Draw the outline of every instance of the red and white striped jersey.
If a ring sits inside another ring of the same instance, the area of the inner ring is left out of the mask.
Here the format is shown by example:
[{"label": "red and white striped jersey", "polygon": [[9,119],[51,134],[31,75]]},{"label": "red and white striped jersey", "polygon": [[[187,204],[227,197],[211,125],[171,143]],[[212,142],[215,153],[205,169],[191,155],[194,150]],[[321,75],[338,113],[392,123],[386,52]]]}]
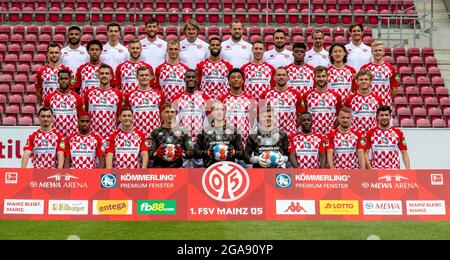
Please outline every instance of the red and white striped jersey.
[{"label": "red and white striped jersey", "polygon": [[392,88],[400,86],[397,79],[397,75],[396,68],[390,64],[385,61],[383,65],[378,65],[371,62],[362,66],[361,70],[363,69],[367,69],[371,71],[373,76],[371,87],[371,89],[374,93],[380,97],[382,101],[382,105],[392,106]]},{"label": "red and white striped jersey", "polygon": [[300,132],[290,136],[289,149],[288,147],[289,152],[295,152],[297,157],[297,161],[299,168],[310,169],[316,169],[320,168],[320,153],[325,153],[326,144],[326,140],[322,135],[317,133],[305,134]]},{"label": "red and white striped jersey", "polygon": [[394,127],[392,127],[387,130],[383,130],[377,126],[369,131],[367,134],[366,145],[366,149],[370,149],[370,164],[372,168],[383,169],[400,169],[399,151],[407,150],[406,140],[402,131]]},{"label": "red and white striped jersey", "polygon": [[150,90],[144,91],[140,89],[135,90],[130,93],[125,98],[125,106],[131,108],[133,111],[134,126],[143,133],[146,138],[146,140],[150,140],[150,136],[152,131],[157,128],[161,126],[161,115],[160,111],[165,102],[164,96],[161,91],[151,88]]},{"label": "red and white striped jersey", "polygon": [[259,64],[254,64],[251,62],[244,64],[241,69],[244,74],[245,82],[244,86],[244,90],[248,95],[252,96],[255,100],[259,100],[260,96],[267,91],[270,90],[275,83],[274,77],[275,75],[275,68],[271,65],[266,62]]},{"label": "red and white striped jersey", "polygon": [[230,87],[228,81],[228,77],[229,71],[231,71],[233,67],[230,63],[222,59],[218,62],[214,62],[209,59],[205,59],[197,65],[196,69],[200,84],[200,89],[206,94],[213,99],[216,100],[229,91]]},{"label": "red and white striped jersey", "polygon": [[233,126],[242,137],[243,142],[245,143],[249,134],[255,123],[257,112],[257,103],[255,99],[251,96],[244,92],[239,96],[235,96],[230,92],[219,99],[226,107],[226,124]]},{"label": "red and white striped jersey", "polygon": [[86,135],[82,135],[78,132],[71,135],[66,141],[65,154],[66,157],[70,157],[70,169],[94,169],[99,167],[98,162],[98,158],[105,155],[106,144],[103,144],[101,137],[97,134],[92,132]]},{"label": "red and white striped jersey", "polygon": [[36,91],[38,91],[42,90],[42,99],[44,100],[46,96],[52,93],[58,89],[59,88],[58,77],[58,72],[63,69],[70,71],[71,71],[70,68],[62,64],[61,63],[58,67],[54,68],[47,65],[41,68],[37,71],[35,85]]},{"label": "red and white striped jersey", "polygon": [[[93,65],[88,62],[80,66],[76,72],[74,88],[76,89],[80,89],[80,95],[84,97],[84,93],[93,88],[97,88],[100,84],[98,76],[100,66],[105,63],[100,63],[96,65]],[[114,79],[114,72],[112,68],[110,67],[112,79]]]},{"label": "red and white striped jersey", "polygon": [[273,108],[278,128],[285,131],[289,134],[295,134],[297,131],[297,115],[305,111],[302,98],[299,92],[295,90],[289,88],[285,91],[281,92],[274,88],[264,93],[261,97],[260,102],[263,102],[269,106]]},{"label": "red and white striped jersey", "polygon": [[364,96],[358,93],[355,93],[349,96],[345,102],[345,106],[351,108],[353,117],[352,128],[356,129],[365,135],[369,130],[373,128],[377,125],[376,116],[377,109],[381,106],[382,102],[380,98],[372,92],[368,96]]},{"label": "red and white striped jersey", "polygon": [[53,112],[53,127],[59,131],[63,136],[65,138],[78,131],[78,115],[83,109],[84,104],[81,96],[72,91],[66,94],[62,94],[60,91],[56,91],[51,94],[47,96],[43,102],[44,106],[51,108]]},{"label": "red and white striped jersey", "polygon": [[169,102],[173,101],[173,98],[181,93],[183,93],[185,89],[185,84],[184,80],[186,71],[190,69],[183,63],[174,64],[170,64],[166,62],[156,68],[155,79],[157,88],[163,92],[165,99]]},{"label": "red and white striped jersey", "polygon": [[294,64],[289,64],[286,68],[288,72],[289,79],[288,84],[289,87],[298,91],[302,96],[308,91],[314,87],[314,69],[311,65],[305,64],[302,66],[298,66]]},{"label": "red and white striped jersey", "polygon": [[332,90],[341,96],[343,102],[347,97],[351,95],[353,90],[357,89],[356,83],[353,79],[353,77],[356,72],[354,68],[347,65],[343,65],[345,66],[341,68],[337,68],[333,66],[329,67],[328,72],[328,89]]},{"label": "red and white striped jersey", "polygon": [[57,152],[64,152],[65,146],[63,136],[59,132],[59,131],[53,128],[49,131],[45,132],[40,129],[34,132],[30,135],[24,148],[24,151],[30,151],[32,152],[31,156],[33,167],[39,169],[53,169],[57,167]]},{"label": "red and white striped jersey", "polygon": [[178,111],[177,116],[177,125],[181,128],[185,129],[189,133],[191,137],[193,142],[195,143],[197,139],[197,135],[201,133],[206,119],[211,100],[210,97],[205,94],[201,91],[196,91],[192,94],[184,91],[183,92],[174,97],[173,103]]},{"label": "red and white striped jersey", "polygon": [[91,116],[91,130],[99,134],[102,138],[105,143],[108,140],[112,132],[116,130],[117,126],[117,118],[122,108],[123,97],[121,92],[119,90],[112,88],[105,90],[98,88],[94,88],[85,93],[84,99],[85,103],[85,107]]},{"label": "red and white striped jersey", "polygon": [[342,100],[339,94],[333,91],[328,89],[324,92],[317,91],[316,89],[312,89],[305,94],[303,98],[306,110],[312,114],[313,123],[312,127],[312,131],[318,133],[322,135],[326,135],[332,130],[337,116],[337,112],[342,108]]},{"label": "red and white striped jersey", "polygon": [[362,135],[359,131],[352,129],[345,133],[342,132],[338,129],[333,129],[328,135],[328,143],[327,150],[334,150],[333,157],[333,164],[336,169],[359,169],[359,162],[358,149],[365,149],[366,141],[362,139]]},{"label": "red and white striped jersey", "polygon": [[137,71],[139,67],[144,66],[148,67],[153,75],[153,68],[142,60],[136,63],[130,61],[126,61],[118,65],[115,75],[115,79],[112,85],[119,87],[123,94],[125,96],[135,90],[139,88],[139,83],[137,79]]},{"label": "red and white striped jersey", "polygon": [[149,151],[148,150],[144,134],[137,129],[127,132],[121,129],[116,129],[112,134],[109,140],[108,147],[106,153],[114,153],[113,162],[113,167],[117,169],[136,169],[141,167],[142,163],[140,157],[141,152]]}]

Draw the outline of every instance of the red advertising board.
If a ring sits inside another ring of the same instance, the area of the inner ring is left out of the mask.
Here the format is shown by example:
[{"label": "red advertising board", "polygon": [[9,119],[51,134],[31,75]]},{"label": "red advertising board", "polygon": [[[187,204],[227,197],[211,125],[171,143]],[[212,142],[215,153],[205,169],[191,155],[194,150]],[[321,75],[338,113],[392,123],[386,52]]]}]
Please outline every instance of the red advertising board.
[{"label": "red advertising board", "polygon": [[245,169],[234,163],[222,162],[205,169],[87,170],[44,170],[22,169],[0,169],[0,219],[75,220],[273,220],[332,219],[359,220],[450,220],[449,209],[450,193],[449,170],[348,171],[338,170],[258,169]]}]

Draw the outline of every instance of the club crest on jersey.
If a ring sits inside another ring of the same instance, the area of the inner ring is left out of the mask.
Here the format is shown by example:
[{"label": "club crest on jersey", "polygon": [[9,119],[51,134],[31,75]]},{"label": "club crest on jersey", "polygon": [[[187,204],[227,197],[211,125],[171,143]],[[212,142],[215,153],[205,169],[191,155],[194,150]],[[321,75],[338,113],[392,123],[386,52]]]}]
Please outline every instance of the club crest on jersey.
[{"label": "club crest on jersey", "polygon": [[338,81],[340,82],[344,82],[344,77],[342,76],[338,76]]},{"label": "club crest on jersey", "polygon": [[360,142],[362,146],[365,146],[366,145],[366,141],[364,137],[362,137]]},{"label": "club crest on jersey", "polygon": [[261,72],[257,71],[256,73],[255,71],[255,76],[257,77],[261,77],[262,76]]},{"label": "club crest on jersey", "polygon": [[98,79],[98,73],[92,73],[92,79]]},{"label": "club crest on jersey", "polygon": [[148,105],[150,103],[148,99],[146,98],[143,99],[143,104]]},{"label": "club crest on jersey", "polygon": [[52,74],[51,76],[50,74],[50,79],[54,81],[57,80],[57,76]]},{"label": "club crest on jersey", "polygon": [[121,49],[118,50],[119,53],[123,53],[123,50]]},{"label": "club crest on jersey", "polygon": [[50,146],[49,145],[49,144],[48,140],[44,140],[46,139],[42,140],[41,146],[46,147]]},{"label": "club crest on jersey", "polygon": [[157,44],[158,49],[159,48],[162,48],[162,44]]},{"label": "club crest on jersey", "polygon": [[325,101],[323,100],[319,100],[319,105],[321,106],[325,106]]},{"label": "club crest on jersey", "polygon": [[200,45],[197,45],[197,48],[200,49],[202,48],[202,45],[198,44]]},{"label": "club crest on jersey", "polygon": [[131,147],[131,142],[129,140],[125,140],[124,142],[124,146],[127,147]]},{"label": "club crest on jersey", "polygon": [[243,45],[242,47],[243,49],[247,49],[247,46]]},{"label": "club crest on jersey", "polygon": [[177,76],[178,75],[174,72],[169,72],[169,77],[172,78],[176,78]]},{"label": "club crest on jersey", "polygon": [[214,76],[218,76],[219,74],[218,70],[213,69],[211,72],[212,75]]},{"label": "club crest on jersey", "polygon": [[215,137],[216,141],[221,141],[222,139],[222,135],[221,134],[217,134]]},{"label": "club crest on jersey", "polygon": [[305,141],[304,146],[306,149],[310,149],[311,147],[311,143],[307,142],[306,143]]},{"label": "club crest on jersey", "polygon": [[285,59],[286,58],[289,58],[289,55],[288,54],[284,54]]},{"label": "club crest on jersey", "polygon": [[101,96],[100,101],[102,104],[106,104],[107,103],[107,99],[103,97],[102,98]]},{"label": "club crest on jersey", "polygon": [[65,149],[65,142],[63,141],[61,142],[60,142],[59,146],[60,144],[60,148]]},{"label": "club crest on jersey", "polygon": [[80,149],[83,150],[87,150],[87,145],[85,143],[81,143],[80,145]]},{"label": "club crest on jersey", "polygon": [[284,100],[283,99],[279,99],[278,101],[278,105],[284,105]]},{"label": "club crest on jersey", "polygon": [[195,107],[195,102],[191,101],[189,101],[188,104],[188,108],[190,109],[194,109]]},{"label": "club crest on jersey", "polygon": [[269,146],[273,145],[273,143],[271,139],[272,138],[264,138],[264,145]]},{"label": "club crest on jersey", "polygon": [[365,103],[363,103],[362,106],[362,110],[369,110],[369,105]]},{"label": "club crest on jersey", "polygon": [[173,144],[174,140],[172,136],[167,136],[166,139],[166,143],[169,144]]},{"label": "club crest on jersey", "polygon": [[303,80],[304,79],[303,74],[299,73],[297,73],[297,77],[296,75],[297,79]]},{"label": "club crest on jersey", "polygon": [[137,70],[132,70],[132,76],[136,76],[137,74]]},{"label": "club crest on jersey", "polygon": [[388,144],[389,142],[387,138],[383,137],[382,138],[382,143],[384,144]]},{"label": "club crest on jersey", "polygon": [[63,108],[67,108],[67,103],[63,101],[60,103],[60,107]]},{"label": "club crest on jersey", "polygon": [[377,71],[376,73],[375,71],[375,78],[381,78],[382,76],[381,72]]},{"label": "club crest on jersey", "polygon": [[348,147],[349,146],[349,142],[347,140],[343,140],[342,142],[342,146]]},{"label": "club crest on jersey", "polygon": [[234,107],[235,110],[241,110],[241,104],[235,104]]}]

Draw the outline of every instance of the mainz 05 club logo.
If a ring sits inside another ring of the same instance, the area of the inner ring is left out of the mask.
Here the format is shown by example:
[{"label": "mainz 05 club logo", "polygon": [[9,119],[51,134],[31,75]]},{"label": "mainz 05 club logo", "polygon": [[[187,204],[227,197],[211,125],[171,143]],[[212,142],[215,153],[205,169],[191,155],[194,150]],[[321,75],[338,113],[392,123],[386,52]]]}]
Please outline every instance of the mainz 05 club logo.
[{"label": "mainz 05 club logo", "polygon": [[237,200],[241,198],[248,190],[250,182],[249,176],[245,169],[239,165],[235,163],[229,162],[220,162],[210,166],[204,173],[202,177],[202,184],[203,188],[208,195],[215,200],[223,202],[229,202]]}]

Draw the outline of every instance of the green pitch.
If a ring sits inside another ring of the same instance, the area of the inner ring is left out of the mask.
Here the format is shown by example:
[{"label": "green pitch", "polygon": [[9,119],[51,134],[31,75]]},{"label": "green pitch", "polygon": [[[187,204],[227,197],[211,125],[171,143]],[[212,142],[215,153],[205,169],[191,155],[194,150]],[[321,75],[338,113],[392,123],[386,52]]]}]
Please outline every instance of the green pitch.
[{"label": "green pitch", "polygon": [[197,222],[178,221],[162,222],[158,221],[146,222],[118,222],[96,221],[11,221],[1,220],[0,225],[0,239],[49,239],[64,240],[73,234],[83,240],[94,239],[133,239],[186,240],[196,239],[215,240],[226,240],[237,239],[241,240],[258,239],[266,240],[293,239],[353,239],[364,240],[374,234],[383,240],[400,239],[450,239],[450,222],[423,222],[401,221],[379,222],[345,221],[221,221]]}]

